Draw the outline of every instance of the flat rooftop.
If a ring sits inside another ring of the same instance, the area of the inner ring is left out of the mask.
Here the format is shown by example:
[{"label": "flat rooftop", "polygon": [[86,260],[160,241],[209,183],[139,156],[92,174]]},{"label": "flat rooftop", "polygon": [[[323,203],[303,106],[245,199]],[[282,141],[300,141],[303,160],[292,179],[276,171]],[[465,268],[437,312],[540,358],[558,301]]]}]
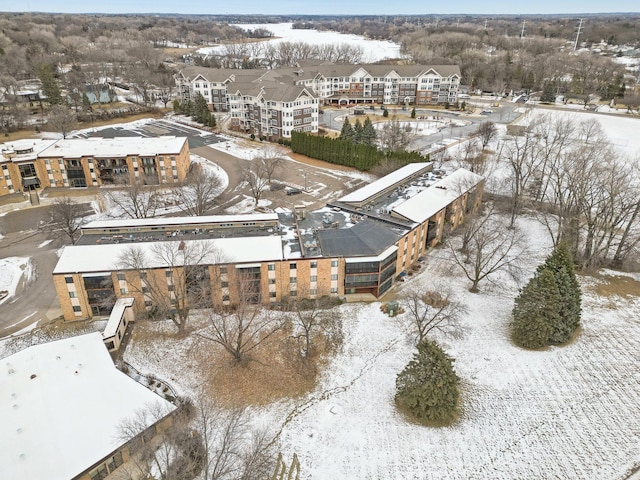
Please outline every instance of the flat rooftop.
[{"label": "flat rooftop", "polygon": [[[99,333],[97,332],[26,348],[1,360],[0,421],[2,428],[0,447],[2,454],[1,477],[8,479],[65,479],[74,478],[121,446],[119,426],[123,420],[130,418],[138,411],[147,409],[152,405],[158,405],[168,414],[176,407],[116,369]],[[144,429],[153,423],[150,416],[146,416]]]},{"label": "flat rooftop", "polygon": [[165,248],[172,252],[179,251],[182,243],[187,248],[193,247],[206,249],[209,254],[201,256],[196,255],[198,262],[203,264],[250,263],[264,261],[278,261],[283,259],[282,242],[280,236],[262,236],[248,237],[244,237],[192,240],[173,240],[149,242],[103,244],[95,245],[71,245],[64,248],[52,274],[110,272],[118,270],[126,270],[123,266],[123,259],[129,257],[132,249],[139,251],[145,268],[167,268],[172,266],[166,255],[161,252]]},{"label": "flat rooftop", "polygon": [[132,155],[139,156],[154,156],[160,154],[179,154],[188,138],[184,137],[164,136],[152,138],[139,136],[141,137],[134,137],[101,138],[97,137],[78,139],[71,138],[59,140],[39,154],[40,157],[52,157],[79,158],[83,156],[92,156],[98,158],[121,157]]}]

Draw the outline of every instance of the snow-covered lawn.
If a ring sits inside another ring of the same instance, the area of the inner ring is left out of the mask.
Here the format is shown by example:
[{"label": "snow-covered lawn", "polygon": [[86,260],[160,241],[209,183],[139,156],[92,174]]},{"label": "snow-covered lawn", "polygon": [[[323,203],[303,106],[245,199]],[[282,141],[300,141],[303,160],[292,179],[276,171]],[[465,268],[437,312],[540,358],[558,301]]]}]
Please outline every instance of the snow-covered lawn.
[{"label": "snow-covered lawn", "polygon": [[[286,459],[297,453],[302,467],[301,479],[328,480],[338,478],[433,479],[524,479],[559,478],[620,479],[640,461],[640,417],[637,413],[640,394],[640,300],[636,297],[599,297],[593,289],[600,280],[583,276],[583,330],[571,345],[535,352],[518,349],[509,340],[508,326],[513,300],[519,285],[506,276],[497,276],[497,284],[482,283],[479,295],[467,292],[469,282],[462,279],[444,247],[431,252],[421,272],[396,287],[394,294],[402,301],[402,290],[416,286],[422,289],[445,282],[469,309],[463,320],[464,336],[458,339],[443,337],[437,338],[453,358],[463,386],[463,415],[452,427],[436,429],[414,425],[397,412],[394,404],[395,378],[413,355],[414,346],[399,322],[380,313],[380,304],[347,304],[339,307],[345,336],[343,348],[325,367],[315,390],[303,398],[252,409],[256,424],[271,424],[279,433],[279,447]],[[183,392],[194,391],[203,377],[199,369],[211,366],[198,364],[194,336],[174,340],[169,333],[151,344],[130,343],[126,359],[144,372],[153,372]],[[535,220],[524,218],[521,223],[531,241],[531,254],[521,284],[550,250],[545,233]]]},{"label": "snow-covered lawn", "polygon": [[0,295],[0,305],[14,296],[21,280],[28,282],[32,279],[35,274],[35,270],[32,262],[29,257],[8,257],[0,259],[0,292],[7,292],[6,296]]}]

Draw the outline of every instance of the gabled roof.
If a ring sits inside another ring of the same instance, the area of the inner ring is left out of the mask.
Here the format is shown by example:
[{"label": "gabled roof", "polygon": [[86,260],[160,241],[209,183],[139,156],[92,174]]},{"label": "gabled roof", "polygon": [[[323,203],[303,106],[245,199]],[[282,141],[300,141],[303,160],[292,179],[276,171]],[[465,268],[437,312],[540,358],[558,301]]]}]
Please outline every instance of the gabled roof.
[{"label": "gabled roof", "polygon": [[[0,375],[0,423],[2,430],[0,437],[0,450],[2,457],[0,472],[3,479],[69,479],[75,477],[113,452],[131,438],[122,439],[118,428],[122,421],[153,405],[158,405],[168,414],[176,407],[116,369],[104,344],[101,333],[97,332],[26,348],[1,360]],[[148,416],[142,420],[147,428],[155,422]]]}]

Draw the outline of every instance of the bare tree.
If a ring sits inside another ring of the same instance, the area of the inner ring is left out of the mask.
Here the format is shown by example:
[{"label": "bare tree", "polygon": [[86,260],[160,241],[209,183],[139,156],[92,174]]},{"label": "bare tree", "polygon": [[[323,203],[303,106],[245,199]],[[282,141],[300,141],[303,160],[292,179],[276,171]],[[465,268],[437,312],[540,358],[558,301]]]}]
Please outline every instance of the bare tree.
[{"label": "bare tree", "polygon": [[111,202],[121,209],[124,215],[130,218],[147,218],[154,217],[159,206],[159,193],[152,187],[146,187],[143,179],[137,179],[130,183],[122,183],[120,188],[117,190],[106,192],[105,197]]},{"label": "bare tree", "polygon": [[221,346],[232,358],[236,364],[241,364],[249,360],[249,354],[260,345],[281,329],[283,324],[282,319],[271,311],[267,310],[252,302],[256,297],[256,291],[259,287],[253,280],[244,274],[240,273],[237,279],[237,303],[232,306],[209,310],[209,331],[200,336]]},{"label": "bare tree", "polygon": [[51,235],[57,235],[61,233],[67,237],[73,245],[80,236],[80,228],[85,211],[83,207],[68,197],[65,196],[55,200],[50,207],[50,211],[51,217],[49,222],[40,227]]},{"label": "bare tree", "polygon": [[49,113],[47,121],[47,126],[50,131],[60,132],[63,136],[63,138],[66,138],[67,134],[77,126],[77,118],[74,111],[66,105],[54,105]]},{"label": "bare tree", "polygon": [[252,161],[258,161],[262,164],[260,168],[266,177],[269,185],[273,184],[272,183],[272,179],[275,173],[283,166],[284,160],[283,156],[279,150],[275,148],[271,148],[264,151],[261,156]]},{"label": "bare tree", "polygon": [[210,174],[199,165],[195,164],[193,169],[189,173],[183,183],[173,188],[173,194],[177,200],[180,208],[183,213],[194,216],[205,215],[211,212],[217,204],[217,197],[221,192],[223,185],[220,177]]},{"label": "bare tree", "polygon": [[201,440],[197,435],[193,435],[189,423],[189,411],[185,408],[180,408],[174,413],[171,421],[157,426],[161,421],[171,413],[168,405],[156,403],[139,410],[118,425],[118,437],[123,441],[130,441],[132,454],[128,463],[121,470],[118,478],[124,479],[149,478],[159,474],[159,478],[165,480],[173,479],[178,480],[186,480],[194,478],[200,470],[199,459],[202,455],[202,445]]},{"label": "bare tree", "polygon": [[472,283],[469,291],[475,293],[479,291],[478,285],[484,279],[499,271],[507,271],[515,275],[519,268],[519,263],[523,261],[526,250],[523,235],[515,228],[507,228],[493,215],[489,214],[477,217],[466,223],[464,228],[472,232],[469,239],[466,253],[460,252],[453,244],[452,240],[447,241],[454,261],[461,269],[465,275]]},{"label": "bare tree", "polygon": [[461,329],[459,321],[461,317],[466,311],[464,306],[453,300],[451,292],[444,287],[438,287],[431,290],[421,291],[415,288],[409,290],[406,299],[403,303],[406,307],[406,314],[399,318],[406,323],[414,336],[417,344],[424,340],[430,333],[435,331],[456,337],[461,335]]},{"label": "bare tree", "polygon": [[339,321],[339,317],[335,311],[336,299],[327,295],[321,295],[315,298],[304,298],[310,296],[305,292],[300,292],[298,297],[287,297],[283,303],[293,322],[294,329],[292,336],[299,346],[300,355],[305,361],[314,356],[317,342],[322,338],[330,345],[340,344],[342,338],[341,325]]},{"label": "bare tree", "polygon": [[225,411],[214,405],[205,396],[201,395],[195,401],[195,411],[194,426],[201,436],[203,445],[203,478],[207,480],[230,480],[234,479],[261,480],[268,478],[272,468],[275,454],[272,439],[266,430],[259,430],[251,429],[248,423],[248,414],[244,409],[236,408]]},{"label": "bare tree", "polygon": [[385,151],[392,152],[396,152],[406,150],[414,139],[414,133],[409,123],[403,124],[394,117],[390,121],[385,122],[378,136],[381,146]]},{"label": "bare tree", "polygon": [[256,207],[263,193],[267,188],[269,184],[267,173],[263,162],[258,159],[253,159],[250,165],[243,169],[243,179],[247,184],[255,201]]},{"label": "bare tree", "polygon": [[[211,277],[209,266],[224,263],[224,256],[212,241],[166,241],[153,244],[148,251],[138,246],[129,247],[117,260],[116,267],[122,271],[136,271],[140,280],[129,283],[130,290],[139,292],[151,304],[150,316],[169,317],[181,333],[187,328],[190,309],[212,306],[212,283],[216,284],[216,279]],[[165,269],[157,268],[158,264]]]},{"label": "bare tree", "polygon": [[496,127],[494,123],[490,121],[481,122],[475,132],[480,139],[482,146],[483,151],[488,145],[496,136],[498,132]]}]

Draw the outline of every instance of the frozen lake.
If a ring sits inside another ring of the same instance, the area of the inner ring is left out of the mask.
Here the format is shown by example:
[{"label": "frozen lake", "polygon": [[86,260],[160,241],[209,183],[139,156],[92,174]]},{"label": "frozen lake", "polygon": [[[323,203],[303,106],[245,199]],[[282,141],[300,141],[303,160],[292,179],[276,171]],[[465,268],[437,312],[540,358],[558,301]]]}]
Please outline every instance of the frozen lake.
[{"label": "frozen lake", "polygon": [[[363,63],[369,63],[388,58],[396,58],[400,56],[400,45],[390,41],[370,40],[362,36],[349,34],[342,34],[337,32],[302,29],[292,29],[292,23],[281,23],[277,24],[232,24],[246,30],[253,30],[261,28],[271,31],[276,38],[261,43],[270,42],[274,43],[287,42],[304,42],[313,45],[340,44],[347,44],[361,47],[363,51]],[[220,54],[225,52],[225,45],[201,48],[197,51],[204,54],[215,53]]]}]

